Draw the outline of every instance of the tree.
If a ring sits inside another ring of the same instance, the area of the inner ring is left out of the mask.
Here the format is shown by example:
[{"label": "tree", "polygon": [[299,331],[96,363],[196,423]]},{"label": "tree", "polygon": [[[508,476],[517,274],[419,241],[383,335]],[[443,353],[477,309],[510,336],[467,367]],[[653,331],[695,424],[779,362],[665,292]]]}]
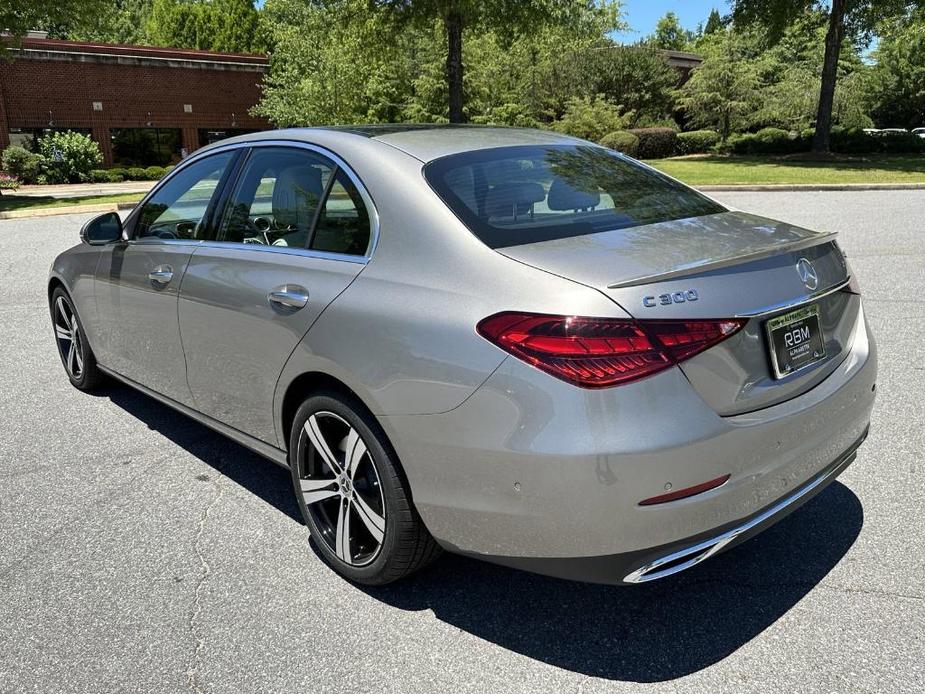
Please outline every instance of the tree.
[{"label": "tree", "polygon": [[692,71],[691,77],[678,92],[678,105],[688,113],[692,125],[718,130],[724,142],[733,131],[747,124],[749,114],[758,104],[758,78],[754,61],[748,51],[749,47],[744,37],[730,30],[715,33],[704,40],[701,47],[704,57],[703,62]]},{"label": "tree", "polygon": [[55,38],[62,38],[72,40],[135,45],[144,44],[148,41],[145,28],[154,0],[109,0],[95,21],[90,24],[64,27],[50,34]]},{"label": "tree", "polygon": [[68,0],[64,2],[38,2],[34,0],[5,0],[0,6],[0,27],[8,35],[0,38],[0,57],[4,56],[9,45],[18,45],[22,38],[30,29],[42,29],[53,30],[60,26],[89,26],[106,6],[108,0]]},{"label": "tree", "polygon": [[647,44],[629,46],[609,45],[587,53],[586,63],[580,84],[587,85],[587,95],[605,94],[615,103],[620,103],[627,111],[632,126],[648,122],[660,122],[670,119],[675,109],[674,90],[678,83],[678,72],[668,64],[665,54]]},{"label": "tree", "polygon": [[828,20],[818,102],[813,150],[819,152],[828,151],[829,147],[839,59],[845,37],[850,35],[862,39],[868,39],[879,21],[903,14],[909,5],[923,3],[906,0],[815,0],[731,0],[734,20],[745,22],[757,22],[762,24],[773,38],[780,36],[790,22],[810,8],[825,13]]},{"label": "tree", "polygon": [[694,34],[683,28],[676,14],[669,10],[663,17],[658,20],[654,33],[649,39],[649,43],[656,48],[666,50],[685,50],[694,39]]},{"label": "tree", "polygon": [[713,34],[724,29],[725,25],[721,16],[717,9],[713,8],[711,11],[703,31],[703,35],[706,36]]},{"label": "tree", "polygon": [[258,14],[253,5],[253,0],[154,0],[145,27],[146,39],[155,45],[228,52],[263,52],[266,48],[266,42],[260,29]]},{"label": "tree", "polygon": [[479,0],[370,0],[400,25],[415,23],[429,25],[435,21],[442,23],[446,40],[445,67],[448,102],[448,114],[450,122],[465,122],[463,40],[465,31],[483,28],[514,38],[521,30],[525,33],[547,23],[570,24],[590,11],[597,11],[611,15],[616,28],[619,5],[613,0],[605,0],[599,5],[592,0],[520,0],[516,2],[483,2]]},{"label": "tree", "polygon": [[879,125],[889,127],[921,127],[925,122],[925,12],[916,12],[911,15],[886,24],[882,28],[879,44],[874,55],[876,62],[872,75],[874,104],[873,115]]}]

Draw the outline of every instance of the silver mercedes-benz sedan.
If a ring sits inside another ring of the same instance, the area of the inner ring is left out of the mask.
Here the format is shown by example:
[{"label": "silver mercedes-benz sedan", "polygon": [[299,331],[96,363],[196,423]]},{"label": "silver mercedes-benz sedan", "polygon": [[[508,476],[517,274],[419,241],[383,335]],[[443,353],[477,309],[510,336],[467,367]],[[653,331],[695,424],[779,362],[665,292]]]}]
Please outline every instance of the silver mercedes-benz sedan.
[{"label": "silver mercedes-benz sedan", "polygon": [[590,143],[546,131],[429,125],[280,130],[228,139],[195,152],[159,183],[123,221],[112,212],[87,223],[79,244],[56,258],[47,284],[54,334],[67,375],[76,387],[89,391],[108,376],[125,382],[291,470],[295,494],[318,551],[337,572],[354,581],[383,585],[432,562],[442,549],[540,573],[605,583],[639,583],[681,572],[759,532],[821,491],[852,461],[867,433],[876,387],[876,355],[855,278],[832,233],[823,234],[733,210],[632,159]]}]

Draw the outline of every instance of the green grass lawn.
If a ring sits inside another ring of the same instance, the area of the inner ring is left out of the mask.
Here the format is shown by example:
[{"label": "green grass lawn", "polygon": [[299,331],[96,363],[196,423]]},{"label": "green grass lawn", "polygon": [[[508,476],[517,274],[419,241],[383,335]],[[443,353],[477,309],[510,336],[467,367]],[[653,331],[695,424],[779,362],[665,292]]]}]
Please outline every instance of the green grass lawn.
[{"label": "green grass lawn", "polygon": [[702,158],[678,158],[648,161],[650,165],[690,185],[745,184],[834,184],[857,183],[925,183],[925,156],[871,155],[827,161],[808,161],[796,159],[765,157],[710,156]]},{"label": "green grass lawn", "polygon": [[31,209],[74,206],[81,205],[128,202],[136,202],[141,199],[144,193],[128,193],[112,195],[103,195],[72,198],[57,198],[49,196],[18,196],[14,194],[3,193],[0,197],[0,212]]}]

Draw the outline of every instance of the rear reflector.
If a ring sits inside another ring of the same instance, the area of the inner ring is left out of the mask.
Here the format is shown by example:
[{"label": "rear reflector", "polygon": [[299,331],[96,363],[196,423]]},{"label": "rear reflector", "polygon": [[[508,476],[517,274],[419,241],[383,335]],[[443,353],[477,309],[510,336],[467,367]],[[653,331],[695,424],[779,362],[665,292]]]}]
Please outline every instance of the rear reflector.
[{"label": "rear reflector", "polygon": [[681,499],[690,497],[716,488],[722,485],[729,479],[730,475],[726,475],[719,477],[701,484],[645,499],[639,502],[639,506],[646,506],[660,504]]},{"label": "rear reflector", "polygon": [[504,312],[485,318],[476,326],[480,335],[517,357],[561,379],[585,388],[597,388],[621,385],[659,372],[695,355],[731,336],[745,324],[746,320],[646,321]]}]

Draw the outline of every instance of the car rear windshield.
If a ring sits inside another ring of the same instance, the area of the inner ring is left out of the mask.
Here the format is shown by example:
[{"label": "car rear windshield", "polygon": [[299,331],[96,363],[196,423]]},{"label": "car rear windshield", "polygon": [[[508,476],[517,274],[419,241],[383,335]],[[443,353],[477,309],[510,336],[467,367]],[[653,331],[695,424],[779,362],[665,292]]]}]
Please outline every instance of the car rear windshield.
[{"label": "car rear windshield", "polygon": [[425,166],[424,175],[434,190],[477,237],[492,248],[506,247],[724,212],[725,208],[693,190],[610,150],[593,146],[569,145],[517,146],[479,150],[438,158]]}]

